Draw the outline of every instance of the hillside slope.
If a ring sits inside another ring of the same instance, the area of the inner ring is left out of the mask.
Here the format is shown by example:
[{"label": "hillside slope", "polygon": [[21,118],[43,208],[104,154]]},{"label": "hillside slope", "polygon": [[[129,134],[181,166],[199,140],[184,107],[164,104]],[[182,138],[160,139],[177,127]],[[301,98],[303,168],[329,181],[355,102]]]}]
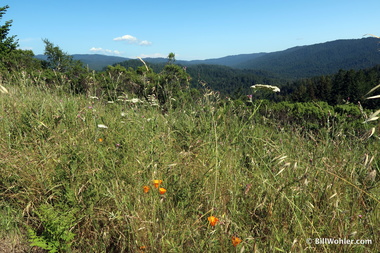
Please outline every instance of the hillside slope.
[{"label": "hillside slope", "polygon": [[[186,66],[201,64],[221,65],[241,69],[269,72],[287,79],[294,79],[333,74],[337,72],[341,69],[348,70],[352,69],[356,70],[370,68],[380,63],[379,40],[375,38],[364,38],[360,39],[338,40],[318,44],[294,47],[282,51],[267,53],[260,53],[233,55],[212,59],[186,61],[177,59],[176,63]],[[91,69],[97,70],[101,70],[110,65],[111,65],[131,59],[122,57],[101,55],[97,54],[73,54],[74,60],[80,60]],[[146,62],[155,64],[168,62],[166,58],[143,58]],[[45,55],[37,55],[36,58],[43,59],[47,59]]]},{"label": "hillside slope", "polygon": [[380,63],[379,40],[374,38],[362,38],[364,39],[344,40],[340,40],[307,46],[294,47],[283,51],[270,53],[261,56],[247,61],[232,65],[232,67],[247,69],[253,69],[269,71],[289,78],[300,78],[337,73],[341,69],[352,69],[357,70],[372,67]]},{"label": "hillside slope", "polygon": [[[73,54],[72,56],[74,60],[79,60],[84,63],[84,65],[89,67],[91,69],[99,71],[103,70],[103,69],[109,65],[112,65],[116,63],[121,62],[128,60],[129,60],[129,58],[114,56],[110,56],[98,54]],[[48,56],[42,55],[36,55],[35,57],[38,59],[42,60],[46,60]]]}]

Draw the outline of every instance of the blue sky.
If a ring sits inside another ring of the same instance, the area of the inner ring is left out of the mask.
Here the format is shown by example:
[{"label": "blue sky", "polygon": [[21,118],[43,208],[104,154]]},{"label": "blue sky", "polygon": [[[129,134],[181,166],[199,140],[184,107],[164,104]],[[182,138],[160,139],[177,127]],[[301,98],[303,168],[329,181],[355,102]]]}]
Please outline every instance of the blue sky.
[{"label": "blue sky", "polygon": [[294,46],[309,45],[339,39],[357,39],[368,33],[380,35],[380,0],[355,1],[351,0],[234,0],[225,1],[201,0],[182,1],[176,0],[118,0],[99,1],[75,0],[58,1],[54,0],[2,0],[0,6],[9,5],[10,7],[0,23],[12,19],[13,23],[10,34],[17,35],[21,49],[31,49],[36,54],[42,54],[44,50],[42,39],[46,38],[70,54],[89,54],[96,53],[133,58],[138,57],[165,57],[171,52],[175,53],[177,59],[186,60],[217,58],[229,55],[280,51]]}]

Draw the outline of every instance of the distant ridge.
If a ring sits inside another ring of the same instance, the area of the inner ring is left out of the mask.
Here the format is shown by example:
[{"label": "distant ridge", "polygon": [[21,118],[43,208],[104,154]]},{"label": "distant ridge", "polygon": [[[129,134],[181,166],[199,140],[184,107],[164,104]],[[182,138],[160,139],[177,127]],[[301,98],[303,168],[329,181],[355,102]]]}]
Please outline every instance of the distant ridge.
[{"label": "distant ridge", "polygon": [[252,69],[268,71],[284,76],[294,78],[305,78],[320,75],[324,75],[336,73],[341,69],[352,69],[357,70],[372,67],[380,63],[379,40],[375,38],[362,38],[364,39],[339,40],[307,46],[294,47],[283,51],[268,53],[260,57],[236,64],[230,65],[232,67],[246,69]]},{"label": "distant ridge", "polygon": [[[212,59],[186,61],[177,59],[176,63],[187,66],[191,65],[204,64],[221,65],[235,68],[259,71],[263,71],[273,73],[274,75],[292,79],[314,77],[312,76],[326,75],[335,73],[341,69],[347,70],[352,69],[356,70],[372,67],[380,63],[379,40],[375,38],[370,37],[368,38],[343,40],[338,40],[306,46],[299,46],[276,52],[233,55]],[[97,70],[102,70],[107,66],[132,59],[122,57],[101,55],[97,54],[74,54],[73,58],[81,61],[92,69]],[[167,58],[144,58],[145,61],[154,64],[167,62]],[[43,54],[35,56],[40,59],[47,59]]]},{"label": "distant ridge", "polygon": [[131,59],[129,58],[115,56],[111,56],[96,54],[76,54],[72,56],[75,60],[79,60],[89,66],[89,68],[96,70],[101,70],[107,66],[112,65],[119,62],[125,61]]},{"label": "distant ridge", "polygon": [[268,53],[255,53],[251,54],[243,54],[227,56],[220,58],[201,60],[196,60],[188,61],[188,63],[193,64],[205,64],[222,65],[232,67],[236,67],[240,65],[238,64],[244,63],[244,62],[256,59],[267,54]]},{"label": "distant ridge", "polygon": [[[98,54],[74,54],[72,55],[74,60],[79,60],[81,61],[91,69],[99,71],[103,70],[103,69],[109,65],[111,65],[128,60],[130,60],[130,58],[121,57],[115,56],[110,56]],[[36,55],[35,57],[38,59],[42,60],[46,60],[48,58],[44,55]]]},{"label": "distant ridge", "polygon": [[[294,47],[281,51],[269,53],[260,53],[236,55],[213,59],[186,61],[177,61],[178,64],[187,65],[205,64],[222,65],[234,68],[257,71],[262,71],[267,73],[271,73],[275,76],[287,79],[292,79],[307,78],[315,76],[328,75],[336,73],[341,69],[346,70],[356,70],[369,68],[380,64],[380,50],[379,38],[368,38],[344,40],[339,40],[311,45]],[[166,61],[167,60],[162,58],[153,60],[145,59],[148,63],[154,63]]]}]

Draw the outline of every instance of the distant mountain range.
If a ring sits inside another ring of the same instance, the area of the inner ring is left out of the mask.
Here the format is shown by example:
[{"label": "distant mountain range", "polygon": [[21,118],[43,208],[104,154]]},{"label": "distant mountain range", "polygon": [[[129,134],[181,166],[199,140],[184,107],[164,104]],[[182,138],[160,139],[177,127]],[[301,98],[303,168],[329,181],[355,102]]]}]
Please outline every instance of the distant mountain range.
[{"label": "distant mountain range", "polygon": [[[74,54],[72,55],[74,60],[79,60],[82,62],[91,69],[99,71],[102,70],[109,65],[111,65],[128,60],[130,60],[129,58],[113,56],[110,56],[98,54]],[[38,59],[42,60],[46,60],[48,56],[42,55],[36,55],[35,57]]]},{"label": "distant mountain range", "polygon": [[[341,69],[362,69],[372,67],[380,63],[379,40],[375,38],[364,38],[360,39],[340,40],[305,46],[300,46],[281,51],[268,53],[264,53],[242,54],[213,59],[185,61],[177,59],[176,63],[186,66],[201,64],[223,65],[233,68],[260,71],[273,73],[273,75],[291,79],[304,78],[321,75],[326,75],[335,73]],[[102,70],[107,66],[132,59],[127,58],[94,54],[74,54],[73,58],[81,61],[92,69],[97,70]],[[145,58],[144,61],[153,64],[167,62],[166,58]],[[42,55],[38,55],[37,58],[42,59],[47,59]]]}]

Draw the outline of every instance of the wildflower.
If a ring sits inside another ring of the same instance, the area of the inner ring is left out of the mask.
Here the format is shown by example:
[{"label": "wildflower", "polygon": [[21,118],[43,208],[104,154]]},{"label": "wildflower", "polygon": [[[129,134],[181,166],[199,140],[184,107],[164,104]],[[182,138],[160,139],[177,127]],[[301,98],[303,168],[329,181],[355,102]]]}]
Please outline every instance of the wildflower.
[{"label": "wildflower", "polygon": [[211,226],[215,226],[216,224],[219,220],[219,219],[213,216],[209,216],[211,217],[208,217],[208,220]]},{"label": "wildflower", "polygon": [[245,190],[244,194],[247,195],[250,190],[252,186],[252,184],[247,184]]},{"label": "wildflower", "polygon": [[251,88],[256,89],[266,89],[270,90],[274,92],[280,92],[280,89],[276,86],[261,84],[257,84],[252,86],[251,87]]},{"label": "wildflower", "polygon": [[370,172],[368,174],[365,179],[367,181],[371,182],[375,182],[376,177],[377,173],[376,169],[375,169]]},{"label": "wildflower", "polygon": [[137,98],[133,98],[129,100],[125,100],[128,102],[130,102],[134,104],[139,103],[143,103],[143,101]]},{"label": "wildflower", "polygon": [[153,180],[153,184],[155,188],[159,188],[159,185],[164,181],[160,180]]},{"label": "wildflower", "polygon": [[165,194],[167,190],[164,188],[159,188],[159,193],[161,194]]},{"label": "wildflower", "polygon": [[150,189],[150,187],[148,186],[143,186],[143,189],[144,193],[148,193]]},{"label": "wildflower", "polygon": [[0,85],[0,92],[5,94],[10,92],[8,92],[8,91],[4,86]]},{"label": "wildflower", "polygon": [[81,117],[83,116],[79,113],[81,113],[80,111],[77,116],[77,118],[81,119],[81,120],[85,121],[85,117]]},{"label": "wildflower", "polygon": [[103,139],[101,138],[98,139],[99,142],[103,142]]},{"label": "wildflower", "polygon": [[239,238],[234,236],[232,236],[232,243],[234,247],[235,247],[243,241]]},{"label": "wildflower", "polygon": [[102,128],[106,129],[109,127],[105,126],[107,125],[101,124],[96,125],[99,127],[97,128]]}]

